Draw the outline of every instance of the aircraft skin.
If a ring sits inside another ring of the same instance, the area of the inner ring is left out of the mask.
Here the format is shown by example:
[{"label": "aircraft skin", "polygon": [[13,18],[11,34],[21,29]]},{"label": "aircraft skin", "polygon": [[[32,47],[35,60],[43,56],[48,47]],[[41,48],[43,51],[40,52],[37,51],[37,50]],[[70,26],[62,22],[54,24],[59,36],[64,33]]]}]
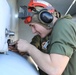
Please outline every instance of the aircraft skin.
[{"label": "aircraft skin", "polygon": [[38,72],[33,64],[30,63],[27,59],[23,57],[18,54],[8,50],[8,46],[7,41],[9,38],[9,33],[5,30],[8,29],[6,30],[11,30],[10,27],[11,26],[10,21],[12,19],[9,19],[13,16],[11,16],[10,7],[7,1],[8,0],[0,0],[0,75],[39,75]]}]

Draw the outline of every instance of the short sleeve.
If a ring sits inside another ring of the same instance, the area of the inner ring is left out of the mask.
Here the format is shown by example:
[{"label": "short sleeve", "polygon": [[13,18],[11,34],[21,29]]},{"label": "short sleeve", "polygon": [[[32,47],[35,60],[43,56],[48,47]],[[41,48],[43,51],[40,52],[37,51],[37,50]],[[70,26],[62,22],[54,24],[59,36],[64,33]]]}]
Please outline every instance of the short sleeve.
[{"label": "short sleeve", "polygon": [[59,43],[56,43],[52,44],[50,52],[50,54],[53,53],[64,55],[69,56],[67,57],[71,57],[73,52],[73,49],[68,45],[63,44]]},{"label": "short sleeve", "polygon": [[74,31],[74,26],[73,28],[72,24],[68,24],[71,23],[67,20],[68,21],[64,20],[59,22],[54,26],[54,27],[50,37],[49,36],[50,44],[48,47],[49,54],[50,53],[55,53],[68,56],[69,57],[71,57],[73,52],[73,47],[76,47],[76,44],[75,39],[76,41],[75,37],[76,35]]}]

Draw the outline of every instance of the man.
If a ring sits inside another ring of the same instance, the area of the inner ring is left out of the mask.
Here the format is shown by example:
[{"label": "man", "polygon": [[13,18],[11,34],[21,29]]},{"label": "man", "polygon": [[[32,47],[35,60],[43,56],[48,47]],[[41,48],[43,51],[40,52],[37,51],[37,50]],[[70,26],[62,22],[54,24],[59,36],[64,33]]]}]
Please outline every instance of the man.
[{"label": "man", "polygon": [[[49,37],[46,45],[48,53],[44,53],[31,44],[26,41],[21,39],[17,41],[17,49],[21,52],[27,52],[33,59],[41,70],[42,70],[49,75],[76,75],[76,65],[75,67],[76,61],[76,50],[75,52],[76,48],[76,23],[73,22],[71,16],[68,15],[61,18],[59,18],[58,13],[55,9],[55,7],[54,9],[50,3],[50,8],[45,8],[45,7],[41,9],[34,8],[33,12],[39,12],[35,14],[32,17],[32,21],[29,23],[27,24],[32,28],[32,32],[35,34],[37,34],[41,36],[41,38],[43,38],[47,36]],[[42,3],[41,1],[42,5],[44,2]],[[48,19],[50,18],[51,20]],[[50,10],[51,8],[51,12]],[[45,14],[45,18],[44,16]],[[48,10],[45,10],[46,9]]]}]

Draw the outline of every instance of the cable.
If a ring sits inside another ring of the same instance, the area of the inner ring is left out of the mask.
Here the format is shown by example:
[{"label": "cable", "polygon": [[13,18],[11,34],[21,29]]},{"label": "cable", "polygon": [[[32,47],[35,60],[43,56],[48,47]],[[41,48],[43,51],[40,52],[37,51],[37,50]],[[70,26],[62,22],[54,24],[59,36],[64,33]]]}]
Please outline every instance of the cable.
[{"label": "cable", "polygon": [[76,0],[74,0],[66,12],[65,15],[67,15],[67,14],[76,1]]}]

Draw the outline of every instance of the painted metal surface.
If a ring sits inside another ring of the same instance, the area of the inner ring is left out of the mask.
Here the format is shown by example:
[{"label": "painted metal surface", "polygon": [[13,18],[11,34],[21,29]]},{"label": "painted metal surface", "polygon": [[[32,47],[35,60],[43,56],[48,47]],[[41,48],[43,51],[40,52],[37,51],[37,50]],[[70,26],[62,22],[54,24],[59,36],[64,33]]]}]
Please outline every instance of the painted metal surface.
[{"label": "painted metal surface", "polygon": [[7,54],[0,54],[0,75],[39,75],[36,69],[33,64],[32,64],[28,61],[26,60],[28,59],[24,58],[21,56],[13,52],[9,51],[8,50]]},{"label": "painted metal surface", "polygon": [[31,61],[30,63],[26,58],[24,58],[21,56],[13,52],[9,51],[8,50],[8,46],[7,41],[9,37],[9,36],[10,35],[6,36],[6,29],[10,30],[10,26],[14,24],[10,24],[11,20],[10,22],[11,19],[9,19],[15,15],[11,15],[10,7],[7,1],[8,0],[0,0],[0,75],[39,75],[37,70],[36,69],[32,63],[31,65]]},{"label": "painted metal surface", "polygon": [[7,40],[8,36],[5,35],[6,29],[6,28],[9,29],[10,28],[9,24],[10,26],[10,8],[6,0],[0,0],[0,52],[4,52],[8,51]]}]

